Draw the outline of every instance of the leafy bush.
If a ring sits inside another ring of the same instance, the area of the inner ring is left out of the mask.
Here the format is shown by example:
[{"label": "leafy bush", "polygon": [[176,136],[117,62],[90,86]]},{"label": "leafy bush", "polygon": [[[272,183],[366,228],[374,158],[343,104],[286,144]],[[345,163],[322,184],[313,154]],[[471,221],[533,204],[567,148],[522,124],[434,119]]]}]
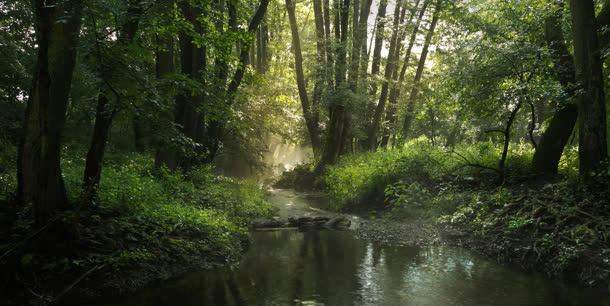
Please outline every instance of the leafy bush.
[{"label": "leafy bush", "polygon": [[[70,220],[80,205],[81,236],[83,243],[79,252],[81,256],[70,261],[70,265],[77,269],[86,269],[103,264],[117,269],[145,264],[173,261],[186,257],[230,258],[240,253],[247,238],[246,224],[248,219],[271,214],[271,206],[265,200],[266,192],[253,183],[214,176],[212,166],[197,167],[186,173],[180,171],[170,172],[166,169],[154,169],[153,158],[138,154],[109,154],[106,159],[94,200],[91,204],[82,203],[82,177],[84,170],[84,156],[73,152],[62,156],[63,176],[69,200],[73,208],[64,212],[65,220]],[[63,269],[64,265],[57,264],[50,256],[46,264],[49,269]],[[23,208],[19,220],[29,220],[30,213]]]},{"label": "leafy bush", "polygon": [[[332,200],[333,209],[341,209],[370,200],[377,203],[386,201],[397,215],[409,214],[405,210],[419,208],[423,214],[431,216],[454,212],[458,203],[470,201],[462,193],[451,186],[467,184],[485,184],[496,181],[499,173],[498,165],[502,152],[502,147],[489,142],[481,142],[474,145],[457,147],[452,151],[445,151],[444,148],[431,146],[425,139],[421,138],[410,141],[402,148],[361,153],[342,157],[337,165],[328,167],[323,179]],[[508,176],[507,180],[515,181],[528,176],[533,151],[528,143],[511,144],[506,163]],[[416,189],[428,191],[428,200],[418,199]],[[428,203],[417,208],[412,203]]]}]

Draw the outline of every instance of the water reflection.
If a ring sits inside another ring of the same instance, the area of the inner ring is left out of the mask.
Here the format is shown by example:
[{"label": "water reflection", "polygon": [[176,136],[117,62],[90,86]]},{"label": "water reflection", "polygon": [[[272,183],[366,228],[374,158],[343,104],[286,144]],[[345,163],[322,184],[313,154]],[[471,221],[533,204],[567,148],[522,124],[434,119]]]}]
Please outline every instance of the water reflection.
[{"label": "water reflection", "polygon": [[425,247],[403,246],[389,247],[355,239],[347,232],[329,231],[293,232],[255,232],[253,245],[239,265],[210,271],[196,272],[149,289],[103,304],[126,305],[606,305],[610,304],[608,298],[594,290],[566,287],[541,278],[509,269],[480,258],[465,250],[442,246]]}]

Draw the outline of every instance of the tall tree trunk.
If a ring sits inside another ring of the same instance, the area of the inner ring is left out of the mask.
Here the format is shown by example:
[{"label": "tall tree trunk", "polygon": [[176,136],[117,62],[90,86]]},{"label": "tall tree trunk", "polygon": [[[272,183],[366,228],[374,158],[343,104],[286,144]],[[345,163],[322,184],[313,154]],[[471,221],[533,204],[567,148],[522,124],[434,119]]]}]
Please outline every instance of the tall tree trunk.
[{"label": "tall tree trunk", "polygon": [[430,27],[426,36],[422,52],[421,54],[413,84],[413,87],[409,99],[407,102],[407,109],[402,131],[403,139],[406,139],[414,116],[414,112],[416,105],[417,94],[419,90],[418,86],[422,76],[425,65],[426,58],[428,53],[428,49],[432,39],[439,16],[441,7],[441,0],[437,0],[436,6],[432,21]]},{"label": "tall tree trunk", "polygon": [[[324,22],[325,44],[327,61],[325,66],[326,66],[325,78],[327,79],[327,86],[332,88],[332,74],[334,62],[333,59],[333,54],[331,36],[331,28],[330,17],[331,13],[330,6],[330,0],[324,0],[323,4],[324,14]],[[338,1],[340,0],[333,0]]]},{"label": "tall tree trunk", "polygon": [[[344,145],[346,126],[345,128],[346,114],[346,102],[342,99],[339,101],[334,101],[330,108],[330,118],[326,141],[323,152],[321,161],[317,167],[316,172],[319,172],[324,166],[336,163]],[[339,4],[335,19],[335,37],[339,42],[336,49],[335,80],[335,91],[344,91],[346,79],[346,49],[349,8],[350,0],[344,0],[336,2]]]},{"label": "tall tree trunk", "polygon": [[259,55],[256,60],[256,69],[257,73],[261,74],[263,73],[263,69],[262,67],[263,65],[262,60],[263,62],[262,53],[263,44],[262,41],[263,39],[262,34],[262,30],[260,27],[257,29],[255,43],[257,51],[256,53]]},{"label": "tall tree trunk", "polygon": [[132,123],[133,127],[134,139],[135,151],[139,153],[144,153],[148,146],[149,131],[149,127],[141,116],[135,116],[135,117]]},{"label": "tall tree trunk", "polygon": [[520,100],[510,114],[509,119],[503,132],[504,136],[504,142],[502,154],[499,163],[500,182],[504,182],[507,172],[506,174],[505,164],[508,152],[510,141],[511,131],[512,125],[514,122],[516,115],[522,106],[522,102]]},{"label": "tall tree trunk", "polygon": [[32,204],[36,226],[45,225],[56,209],[66,209],[67,202],[60,164],[61,140],[66,118],[66,111],[75,61],[77,41],[81,22],[82,1],[72,0],[61,1],[35,0],[34,5],[36,17],[36,42],[38,46],[38,56],[24,122],[23,136],[18,158],[18,200],[25,205]]},{"label": "tall tree trunk", "polygon": [[[100,63],[103,83],[102,87],[98,96],[98,102],[96,112],[96,119],[90,148],[87,155],[83,183],[85,189],[90,191],[86,193],[86,201],[91,201],[96,195],[95,187],[99,182],[101,175],[104,153],[117,106],[121,97],[112,85],[112,78],[116,73],[114,70],[115,66],[109,63],[100,52],[98,55]],[[143,9],[140,5],[140,1],[136,0],[131,0],[128,5],[127,12],[128,20],[121,27],[119,33],[118,48],[124,48],[133,42],[133,40],[138,30],[140,17],[143,13]],[[117,99],[114,104],[110,103],[109,95]]]},{"label": "tall tree trunk", "polygon": [[[232,78],[227,88],[226,93],[228,99],[224,106],[228,108],[232,106],[234,97],[240,85],[244,75],[246,67],[246,63],[249,57],[249,53],[253,42],[253,38],[256,31],[263,19],[267,10],[269,0],[261,0],[259,6],[249,24],[247,32],[246,39],[243,43],[240,51],[239,62]],[[224,132],[225,125],[224,121],[216,120],[212,120],[209,124],[206,133],[205,132],[203,147],[207,154],[203,161],[206,163],[210,163],[213,161],[220,146],[220,142]]]},{"label": "tall tree trunk", "polygon": [[304,78],[302,62],[302,56],[298,29],[295,12],[295,3],[291,0],[286,0],[286,6],[288,13],[292,36],[293,52],[295,60],[295,67],[298,91],[305,119],[314,153],[319,152],[320,148],[320,141],[318,127],[318,122],[315,122],[308,96]]},{"label": "tall tree trunk", "polygon": [[349,74],[349,82],[350,88],[354,93],[358,93],[358,86],[360,70],[360,64],[361,50],[365,41],[368,16],[370,12],[370,8],[372,4],[372,0],[363,0],[360,11],[357,2],[354,2],[353,9],[354,7],[354,16],[359,16],[359,18],[353,17],[353,33],[351,57],[350,59],[351,63]]},{"label": "tall tree trunk", "polygon": [[[387,5],[388,0],[381,0],[378,9],[377,18],[376,20],[377,26],[375,30],[374,47],[372,62],[371,75],[374,76],[378,74],[380,69],[381,57],[381,51],[383,47],[383,43],[385,30],[385,17]],[[375,81],[373,83],[370,95],[374,98],[377,92],[377,86]]]},{"label": "tall tree trunk", "polygon": [[257,73],[262,74],[266,73],[267,67],[267,49],[268,31],[268,27],[265,21],[263,19],[262,23],[264,23],[258,28],[256,38],[256,45],[258,57],[257,58]]},{"label": "tall tree trunk", "polygon": [[[164,47],[156,51],[156,77],[160,79],[165,77],[170,74],[174,73],[174,43],[172,37],[166,37],[162,38],[158,38],[158,44]],[[155,156],[155,167],[159,168],[164,166],[173,171],[176,167],[176,157],[174,151],[169,143],[164,143],[165,138],[158,146]],[[174,121],[174,113],[168,109],[162,112],[161,116],[167,124],[167,129]],[[161,0],[161,5],[163,9],[170,10],[173,6],[173,0]]]},{"label": "tall tree trunk", "polygon": [[560,22],[560,13],[558,11],[545,19],[545,39],[550,50],[556,74],[561,84],[570,100],[564,105],[560,105],[551,119],[549,125],[541,137],[533,157],[532,164],[533,171],[538,174],[545,176],[557,174],[558,166],[561,156],[576,123],[578,114],[578,107],[572,100],[575,94],[575,88],[576,84],[573,58],[569,52],[564,39]]},{"label": "tall tree trunk", "polygon": [[[380,94],[379,101],[376,107],[372,124],[368,130],[367,147],[370,150],[375,150],[377,146],[377,132],[379,129],[386,102],[389,86],[389,81],[396,67],[396,60],[399,53],[396,52],[398,41],[398,34],[400,21],[399,18],[401,14],[401,2],[397,1],[395,8],[392,31],[392,35],[390,39],[390,46],[386,65],[384,73],[384,79],[382,83],[382,89]],[[402,8],[403,12],[406,9]]]},{"label": "tall tree trunk", "polygon": [[579,124],[579,152],[580,174],[589,182],[591,172],[597,169],[602,161],[608,157],[607,144],[606,108],[604,90],[604,82],[602,70],[602,65],[595,21],[595,15],[594,4],[592,0],[571,0],[570,6],[572,14],[576,79],[582,90],[577,92],[578,112],[580,117]]},{"label": "tall tree trunk", "polygon": [[388,101],[388,106],[386,112],[386,120],[388,121],[382,138],[380,146],[384,149],[388,144],[391,133],[391,129],[395,121],[395,108],[401,93],[401,88],[403,84],[408,66],[410,61],[412,49],[415,43],[418,32],[429,1],[425,0],[420,11],[409,41],[398,80],[397,84],[391,89]]},{"label": "tall tree trunk", "polygon": [[[203,96],[186,94],[177,97],[175,111],[175,122],[178,124],[183,135],[189,138],[194,142],[198,142],[200,127],[203,124],[202,117],[198,110],[202,102]],[[186,33],[181,33],[180,38],[181,52],[180,56],[181,60],[181,73],[198,82],[203,82],[203,76],[200,72],[205,69],[205,51],[203,47],[200,48],[194,41],[195,37]],[[193,31],[196,33],[202,33],[202,28],[197,20],[198,17],[204,14],[202,9],[190,6],[187,2],[181,2],[179,5],[186,21],[194,25]],[[177,166],[185,170],[188,170],[197,163],[196,156],[199,155],[196,148],[190,148],[193,150],[177,152]]]}]

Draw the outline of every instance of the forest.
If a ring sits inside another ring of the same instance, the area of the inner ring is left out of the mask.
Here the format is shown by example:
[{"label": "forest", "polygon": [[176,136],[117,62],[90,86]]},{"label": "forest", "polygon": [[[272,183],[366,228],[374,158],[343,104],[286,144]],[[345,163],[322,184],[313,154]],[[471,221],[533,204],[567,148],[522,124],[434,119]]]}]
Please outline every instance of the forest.
[{"label": "forest", "polygon": [[[608,157],[610,128],[610,0],[32,0],[1,0],[0,11],[0,298],[8,304],[69,304],[86,297],[119,296],[190,271],[214,269],[237,263],[258,240],[251,237],[259,224],[284,232],[296,223],[302,236],[301,221],[277,225],[285,208],[277,208],[278,190],[326,197],[324,211],[347,220],[358,215],[360,227],[345,230],[362,239],[390,245],[393,239],[422,246],[442,244],[467,249],[497,263],[575,286],[610,292],[610,161]],[[255,304],[236,289],[241,298],[215,304]],[[225,273],[219,276],[226,288],[240,283]],[[332,304],[346,301],[324,297],[316,302]],[[362,297],[356,304],[372,304]]]}]

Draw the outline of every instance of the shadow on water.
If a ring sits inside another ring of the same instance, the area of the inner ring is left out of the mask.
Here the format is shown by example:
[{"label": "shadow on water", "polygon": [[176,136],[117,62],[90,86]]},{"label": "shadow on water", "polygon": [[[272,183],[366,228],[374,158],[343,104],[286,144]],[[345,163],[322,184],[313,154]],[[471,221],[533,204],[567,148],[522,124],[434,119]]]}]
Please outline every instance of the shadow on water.
[{"label": "shadow on water", "polygon": [[177,279],[167,281],[133,294],[105,301],[104,305],[449,305],[610,305],[610,299],[597,290],[573,287],[498,265],[475,255],[466,250],[447,246],[383,246],[367,241],[356,239],[347,231],[279,231],[253,233],[253,242],[250,249],[238,265],[191,273]]}]

